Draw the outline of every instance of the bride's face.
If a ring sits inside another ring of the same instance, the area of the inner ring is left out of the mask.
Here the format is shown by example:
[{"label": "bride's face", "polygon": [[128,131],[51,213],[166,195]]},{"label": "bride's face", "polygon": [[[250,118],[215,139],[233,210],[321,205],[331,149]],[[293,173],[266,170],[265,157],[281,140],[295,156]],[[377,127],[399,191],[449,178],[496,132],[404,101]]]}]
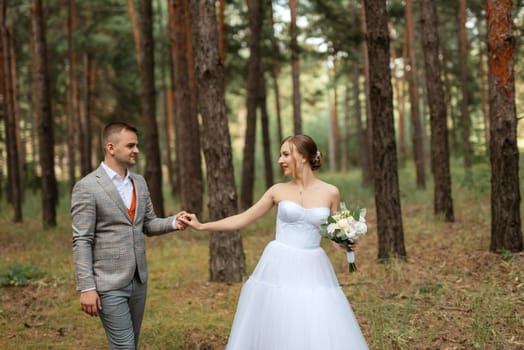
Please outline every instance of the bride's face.
[{"label": "bride's face", "polygon": [[302,161],[303,157],[298,152],[292,143],[286,142],[281,146],[280,153],[280,157],[278,162],[282,170],[283,176],[290,176],[295,177],[296,171],[297,173],[298,164]]}]

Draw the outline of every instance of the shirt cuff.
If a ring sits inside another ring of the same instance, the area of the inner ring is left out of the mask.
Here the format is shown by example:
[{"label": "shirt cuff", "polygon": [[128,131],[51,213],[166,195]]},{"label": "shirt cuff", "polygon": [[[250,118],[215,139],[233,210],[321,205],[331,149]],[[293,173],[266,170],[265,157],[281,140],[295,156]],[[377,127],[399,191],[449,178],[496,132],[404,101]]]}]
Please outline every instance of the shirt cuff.
[{"label": "shirt cuff", "polygon": [[80,291],[80,293],[83,293],[89,291],[96,290],[96,287],[91,288],[85,289]]}]

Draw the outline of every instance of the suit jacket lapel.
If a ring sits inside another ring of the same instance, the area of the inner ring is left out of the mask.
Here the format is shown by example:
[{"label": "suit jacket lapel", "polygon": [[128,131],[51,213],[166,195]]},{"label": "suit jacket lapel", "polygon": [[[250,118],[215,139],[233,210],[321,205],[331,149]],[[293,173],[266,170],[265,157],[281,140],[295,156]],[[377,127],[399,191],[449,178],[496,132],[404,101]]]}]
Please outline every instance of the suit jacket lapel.
[{"label": "suit jacket lapel", "polygon": [[107,173],[101,166],[97,169],[97,173],[96,175],[98,179],[97,181],[104,190],[108,195],[120,209],[127,218],[131,221],[131,219],[129,216],[128,210],[123,201],[116,187],[112,181],[107,174]]},{"label": "suit jacket lapel", "polygon": [[137,177],[135,173],[131,172],[130,171],[131,178],[134,184],[134,188],[136,193],[136,202],[135,217],[135,221],[138,216],[140,215],[144,215],[139,212],[141,207],[140,198],[140,193],[141,193],[145,190],[142,185],[140,181],[136,181]]}]

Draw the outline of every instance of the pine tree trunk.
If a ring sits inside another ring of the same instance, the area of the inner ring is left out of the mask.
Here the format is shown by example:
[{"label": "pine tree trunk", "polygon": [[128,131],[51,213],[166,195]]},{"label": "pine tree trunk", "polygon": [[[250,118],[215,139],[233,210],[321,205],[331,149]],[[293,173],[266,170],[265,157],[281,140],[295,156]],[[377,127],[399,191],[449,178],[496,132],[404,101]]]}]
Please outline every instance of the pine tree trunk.
[{"label": "pine tree trunk", "polygon": [[17,80],[16,57],[14,35],[14,24],[10,25],[8,39],[8,45],[10,52],[10,63],[11,89],[12,93],[11,97],[12,101],[15,132],[14,134],[17,150],[18,150],[17,155],[18,172],[19,176],[18,183],[21,200],[23,203],[25,182],[25,155],[26,153],[25,148],[22,142],[20,127],[21,124],[18,97]]},{"label": "pine tree trunk", "polygon": [[356,132],[358,139],[358,148],[360,165],[362,172],[362,176],[364,179],[365,173],[366,164],[371,158],[365,153],[367,149],[367,140],[365,131],[362,124],[362,110],[360,100],[360,95],[361,93],[359,81],[360,75],[360,71],[358,59],[355,59],[352,66],[353,95],[355,114],[356,128]]},{"label": "pine tree trunk", "polygon": [[443,215],[446,221],[450,222],[454,221],[453,205],[452,198],[447,124],[446,109],[443,86],[441,78],[441,73],[439,57],[439,47],[438,26],[436,6],[433,0],[421,0],[420,5],[421,14],[422,44],[424,54],[424,58],[426,77],[427,95],[430,112],[431,136],[431,166],[434,178],[434,212],[439,215]]},{"label": "pine tree trunk", "polygon": [[293,122],[295,135],[302,133],[301,101],[300,80],[299,46],[297,40],[298,31],[297,28],[297,4],[298,0],[289,0],[289,4],[291,17],[290,28],[290,42],[291,58],[292,80],[293,92],[292,96],[293,110]]},{"label": "pine tree trunk", "polygon": [[[215,220],[237,213],[237,197],[234,176],[231,143],[226,112],[224,70],[218,50],[217,25],[214,0],[195,0],[190,2],[192,19],[193,45],[195,52],[195,63],[198,88],[198,98],[203,126],[203,149],[206,161],[209,202],[208,206],[210,219]],[[210,242],[210,280],[216,282],[241,282],[245,271],[245,257],[243,252],[241,236],[237,230],[232,232],[212,232]]]},{"label": "pine tree trunk", "polygon": [[75,175],[76,164],[77,142],[76,142],[78,134],[77,123],[80,119],[79,113],[78,69],[78,56],[76,50],[73,49],[73,36],[76,29],[78,20],[76,2],[75,0],[69,0],[68,5],[67,28],[67,37],[69,68],[69,94],[67,95],[68,105],[68,113],[66,117],[67,133],[67,145],[66,149],[68,162],[68,177],[70,190],[72,190],[76,180],[76,173]]},{"label": "pine tree trunk", "polygon": [[200,134],[196,112],[192,106],[191,89],[189,85],[189,72],[187,50],[186,0],[172,0],[170,4],[173,15],[171,38],[173,65],[174,93],[174,114],[177,154],[177,162],[179,177],[179,186],[182,208],[198,215],[203,211],[203,201],[202,197],[203,187],[200,147]]},{"label": "pine tree trunk", "polygon": [[174,194],[179,192],[178,187],[176,183],[176,172],[174,164],[174,146],[175,142],[174,131],[173,127],[174,121],[173,111],[174,109],[173,102],[174,98],[173,89],[166,84],[164,88],[164,105],[165,123],[166,145],[166,150],[168,173],[168,180],[171,187],[171,193]]},{"label": "pine tree trunk", "polygon": [[218,23],[218,41],[220,57],[223,64],[225,67],[226,60],[226,56],[225,33],[225,29],[224,31],[225,23],[225,0],[219,0]]},{"label": "pine tree trunk", "polygon": [[522,230],[520,212],[519,163],[519,153],[516,136],[517,122],[515,99],[515,91],[514,58],[516,39],[513,33],[512,0],[487,0],[486,5],[488,36],[489,95],[490,107],[490,157],[492,173],[491,178],[491,240],[490,251],[497,252],[507,250],[515,252],[523,250]]},{"label": "pine tree trunk", "polygon": [[344,105],[343,103],[344,109],[343,122],[342,124],[340,141],[341,145],[340,150],[340,155],[341,173],[347,173],[348,169],[348,137],[349,131],[350,109],[350,104],[349,106],[350,98],[350,87],[346,84],[344,91]]},{"label": "pine tree trunk", "polygon": [[489,155],[490,132],[489,117],[488,85],[487,80],[487,73],[486,54],[487,48],[486,50],[483,43],[484,37],[481,37],[482,42],[479,42],[483,49],[479,50],[479,81],[481,93],[481,107],[484,125],[484,136],[485,140],[486,154]]},{"label": "pine tree trunk", "polygon": [[273,50],[272,54],[276,56],[271,56],[271,68],[270,72],[274,91],[275,107],[276,118],[277,124],[277,135],[279,144],[283,140],[282,123],[281,113],[280,96],[279,86],[278,79],[280,72],[280,65],[277,57],[279,50],[277,40],[275,36],[274,29],[274,21],[272,4],[272,0],[267,0],[270,12],[271,34],[271,45]]},{"label": "pine tree trunk", "polygon": [[41,0],[33,0],[32,3],[31,27],[34,38],[34,43],[33,66],[36,71],[37,81],[36,93],[37,91],[38,105],[39,123],[38,127],[40,164],[42,173],[42,197],[43,219],[44,226],[56,226],[56,206],[58,202],[58,194],[54,166],[54,133],[52,108],[50,94],[51,89],[49,80],[47,58],[47,52],[44,20]]},{"label": "pine tree trunk", "polygon": [[269,118],[267,108],[267,94],[266,81],[264,71],[264,67],[262,63],[260,64],[258,101],[257,104],[259,106],[261,117],[262,139],[262,143],[264,159],[265,176],[266,188],[270,187],[274,184],[273,169],[273,164],[271,154],[272,148],[270,135],[270,131]]},{"label": "pine tree trunk", "polygon": [[[398,130],[399,150],[399,154],[401,163],[407,159],[406,132],[406,119],[405,115],[406,95],[406,73],[401,78],[397,78],[397,85],[396,83],[397,90],[398,114],[399,112],[398,121]],[[408,61],[408,52],[407,31],[405,30],[403,47],[402,50],[402,57],[405,63]]]},{"label": "pine tree trunk", "polygon": [[[33,156],[33,163],[34,175],[38,176],[38,170],[40,162],[39,155],[39,148],[40,150],[38,133],[39,119],[39,115],[38,113],[39,109],[38,102],[39,104],[37,89],[37,73],[35,69],[31,69],[30,76],[29,80],[31,81],[31,114],[33,118],[32,122],[31,133],[31,137],[33,140],[32,150]],[[33,35],[29,35],[29,45],[31,54],[33,54],[35,50],[34,38]],[[40,189],[40,186],[37,187]]]},{"label": "pine tree trunk", "polygon": [[365,5],[362,3],[361,12],[361,27],[364,39],[363,42],[363,71],[365,88],[364,92],[365,98],[365,112],[366,110],[365,119],[366,123],[363,132],[365,140],[365,149],[362,150],[366,157],[366,161],[362,165],[362,182],[364,186],[368,187],[373,185],[373,163],[372,140],[373,136],[372,127],[371,104],[370,95],[370,79],[369,67],[368,44],[367,40],[365,39],[367,35],[367,18]]},{"label": "pine tree trunk", "polygon": [[[175,172],[173,150],[174,150],[173,109],[173,96],[171,87],[169,85],[169,80],[172,84],[172,75],[167,72],[172,73],[171,61],[172,62],[169,42],[165,43],[162,40],[160,51],[161,53],[159,58],[160,62],[160,66],[161,78],[160,82],[161,100],[163,119],[161,121],[161,127],[159,130],[161,134],[165,139],[165,144],[163,148],[165,152],[165,157],[161,157],[163,158],[167,168],[167,179],[172,195],[177,193],[175,181]],[[169,10],[167,17],[162,15],[157,16],[157,27],[169,38],[170,33],[169,20]],[[156,0],[156,7],[161,8],[161,4],[165,0]],[[163,21],[167,19],[167,24]]]},{"label": "pine tree trunk", "polygon": [[273,84],[275,103],[275,109],[277,125],[277,132],[278,142],[280,142],[284,139],[282,128],[281,106],[280,103],[280,92],[278,80],[279,68],[275,67],[272,68],[271,75]]},{"label": "pine tree trunk", "polygon": [[[195,149],[200,149],[200,130],[198,120],[197,91],[197,85],[195,81],[195,63],[192,40],[191,17],[188,0],[184,0],[185,14],[186,21],[185,22],[186,26],[185,30],[186,34],[187,56],[188,78],[188,84],[190,92],[191,104],[191,112],[194,117],[193,123],[191,123],[193,137],[194,137],[192,148]],[[202,171],[200,151],[198,153],[199,166],[198,166],[200,174],[198,175],[199,181],[202,181]],[[225,67],[225,55],[222,63]],[[201,209],[204,204],[200,204]],[[202,198],[198,200],[202,202]]]},{"label": "pine tree trunk", "polygon": [[445,96],[446,103],[451,121],[450,135],[449,136],[451,144],[450,151],[455,157],[458,157],[459,150],[457,137],[458,125],[453,101],[452,96],[452,83],[450,77],[454,75],[449,67],[454,63],[450,62],[451,60],[451,54],[447,51],[445,46],[442,46],[441,49],[442,59],[443,77]]},{"label": "pine tree trunk", "polygon": [[472,166],[471,161],[470,129],[469,104],[468,57],[466,23],[467,7],[466,0],[460,0],[459,21],[459,48],[460,56],[459,60],[460,64],[460,79],[462,96],[461,105],[462,136],[464,165],[466,177],[466,180],[470,180],[471,176],[471,170]]},{"label": "pine tree trunk", "polygon": [[157,122],[156,117],[156,99],[154,70],[154,50],[153,27],[153,17],[152,2],[149,0],[140,0],[138,3],[140,15],[138,24],[140,49],[138,53],[140,65],[141,95],[142,119],[144,131],[144,139],[146,159],[145,179],[146,179],[154,208],[157,215],[163,217],[165,212],[164,209],[162,187],[162,169]]},{"label": "pine tree trunk", "polygon": [[332,94],[328,93],[328,97],[330,106],[330,127],[329,129],[330,133],[328,141],[329,145],[329,168],[331,172],[337,171],[338,146],[340,141],[339,135],[338,120],[338,108],[336,78],[336,59],[333,63],[332,76],[333,87],[332,90]]},{"label": "pine tree trunk", "polygon": [[246,126],[243,152],[241,196],[241,209],[248,209],[253,203],[254,178],[255,174],[255,146],[257,118],[257,98],[260,80],[259,75],[261,71],[261,51],[260,46],[262,23],[262,0],[247,0],[250,34],[249,45],[250,53],[248,67],[247,96],[247,109]]},{"label": "pine tree trunk", "polygon": [[425,176],[424,149],[421,122],[419,103],[419,87],[417,75],[416,55],[415,51],[414,28],[412,8],[412,0],[406,0],[406,25],[408,44],[410,70],[408,75],[409,79],[409,88],[411,113],[413,154],[416,170],[417,187],[424,190],[426,181]]},{"label": "pine tree trunk", "polygon": [[127,0],[127,4],[128,12],[130,18],[130,22],[133,34],[133,39],[135,48],[137,65],[139,72],[142,68],[141,58],[140,51],[140,31],[134,8],[134,0]]},{"label": "pine tree trunk", "polygon": [[388,29],[388,21],[386,7],[386,0],[364,0],[367,22],[367,30],[368,52],[370,68],[370,95],[373,137],[374,182],[375,192],[375,204],[377,215],[377,229],[379,245],[378,250],[378,260],[385,260],[395,257],[406,258],[404,243],[399,186],[398,181],[395,136],[393,113],[393,101],[391,81],[391,71],[389,65],[390,45]]},{"label": "pine tree trunk", "polygon": [[11,68],[12,52],[10,48],[11,39],[9,38],[11,34],[6,26],[6,3],[2,1],[0,4],[0,37],[1,65],[0,69],[2,86],[2,96],[4,108],[4,118],[7,154],[8,188],[8,200],[11,204],[13,208],[13,222],[22,222],[23,218],[22,207],[22,196],[19,152],[16,134],[17,133],[14,100],[14,92],[13,87],[15,83]]},{"label": "pine tree trunk", "polygon": [[80,151],[81,175],[85,176],[93,170],[92,163],[92,142],[91,113],[94,108],[94,103],[93,99],[94,95],[94,87],[96,79],[96,65],[87,52],[84,52],[83,56],[84,68],[83,110],[81,114],[80,131]]}]

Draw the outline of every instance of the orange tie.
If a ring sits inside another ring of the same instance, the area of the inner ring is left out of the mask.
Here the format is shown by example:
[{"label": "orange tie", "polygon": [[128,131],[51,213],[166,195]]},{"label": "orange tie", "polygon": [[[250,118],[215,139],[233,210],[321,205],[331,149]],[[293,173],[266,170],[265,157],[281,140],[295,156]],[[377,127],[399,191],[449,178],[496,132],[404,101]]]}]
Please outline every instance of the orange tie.
[{"label": "orange tie", "polygon": [[136,192],[133,180],[132,182],[133,190],[131,206],[130,207],[128,210],[128,213],[130,217],[132,222],[134,222],[136,207]]}]

